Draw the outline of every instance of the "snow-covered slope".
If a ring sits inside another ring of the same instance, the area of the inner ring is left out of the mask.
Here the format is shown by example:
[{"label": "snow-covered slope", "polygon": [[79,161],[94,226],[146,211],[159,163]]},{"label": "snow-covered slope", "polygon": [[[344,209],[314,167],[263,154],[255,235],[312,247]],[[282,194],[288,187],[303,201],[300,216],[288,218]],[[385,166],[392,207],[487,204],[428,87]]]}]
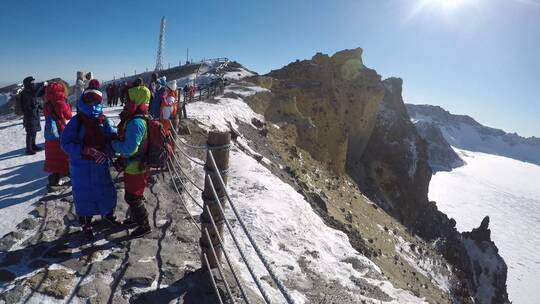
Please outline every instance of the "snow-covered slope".
[{"label": "snow-covered slope", "polygon": [[432,177],[429,194],[430,199],[436,201],[439,208],[449,216],[456,219],[458,230],[463,231],[470,230],[478,225],[484,216],[490,215],[492,236],[508,266],[508,291],[510,299],[516,303],[523,303],[527,304],[538,303],[540,293],[537,288],[540,284],[540,255],[537,251],[540,247],[540,188],[537,184],[540,180],[540,166],[530,164],[504,157],[456,149],[461,158],[468,164],[451,172],[439,172]]},{"label": "snow-covered slope", "polygon": [[419,105],[407,104],[407,109],[412,120],[417,121],[431,122],[438,127],[449,144],[455,147],[466,150],[504,156],[531,163],[540,164],[540,138],[533,137],[527,138],[522,137],[514,133],[507,133],[502,130],[488,127],[482,125],[469,116],[452,114],[440,107],[428,105]]},{"label": "snow-covered slope", "polygon": [[[13,230],[17,224],[27,217],[27,213],[34,208],[33,204],[38,201],[45,192],[44,188],[47,182],[46,174],[43,169],[44,152],[40,152],[35,155],[29,156],[25,154],[25,138],[26,134],[22,124],[22,119],[14,119],[0,122],[0,210],[1,214],[0,227],[0,237]],[[37,144],[43,146],[44,139],[42,132],[39,132],[36,140]]]}]

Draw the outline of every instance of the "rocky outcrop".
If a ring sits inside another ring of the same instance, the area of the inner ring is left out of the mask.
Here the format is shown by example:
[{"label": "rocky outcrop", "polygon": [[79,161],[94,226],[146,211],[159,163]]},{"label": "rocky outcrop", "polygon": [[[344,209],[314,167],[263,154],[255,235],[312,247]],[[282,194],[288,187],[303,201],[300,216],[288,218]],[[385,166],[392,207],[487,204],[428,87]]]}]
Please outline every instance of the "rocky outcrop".
[{"label": "rocky outcrop", "polygon": [[262,112],[267,120],[277,123],[293,124],[296,128],[296,142],[298,146],[308,151],[315,159],[323,161],[336,172],[344,172],[347,162],[361,157],[374,126],[378,105],[384,95],[379,75],[373,70],[366,68],[361,59],[362,49],[357,49],[341,51],[331,56],[318,53],[310,60],[298,61],[290,64],[281,69],[272,71],[266,77],[258,79],[259,84],[271,90],[272,92],[249,99],[255,110]]},{"label": "rocky outcrop", "polygon": [[398,78],[391,78],[383,81],[385,90],[384,98],[380,104],[375,126],[368,143],[367,147],[361,157],[348,163],[347,171],[367,193],[387,211],[395,216],[415,233],[422,232],[426,221],[422,218],[427,217],[433,207],[428,201],[427,196],[429,183],[431,176],[431,170],[427,162],[426,143],[417,133],[414,126],[410,121],[401,96],[402,88],[402,80]]},{"label": "rocky outcrop", "polygon": [[450,171],[461,166],[465,165],[465,163],[447,142],[439,128],[435,124],[424,121],[416,121],[414,124],[419,135],[427,142],[428,162],[433,172],[442,171]]},{"label": "rocky outcrop", "polygon": [[463,243],[470,258],[473,278],[472,279],[477,303],[509,303],[508,296],[506,289],[507,271],[507,266],[505,262],[499,254],[496,246],[490,236],[489,221],[489,217],[485,216],[479,228],[475,228],[470,232],[463,232]]},{"label": "rocky outcrop", "polygon": [[[455,220],[449,218],[437,209],[435,202],[429,202],[427,195],[432,172],[429,165],[428,144],[418,133],[410,119],[402,99],[402,79],[391,78],[383,81],[385,89],[385,95],[380,105],[376,123],[368,144],[360,160],[347,169],[350,175],[357,180],[362,189],[388,212],[393,215],[413,232],[428,241],[434,242],[437,249],[454,268],[455,275],[459,279],[451,286],[453,295],[458,302],[463,303],[471,296],[483,303],[481,298],[484,294],[477,290],[496,290],[496,294],[500,296],[498,304],[508,300],[506,292],[506,267],[487,270],[498,273],[492,284],[477,285],[485,279],[478,280],[475,271],[476,265],[483,265],[493,259],[502,260],[493,243],[488,257],[474,254],[468,242],[469,236],[462,236],[455,228]],[[480,230],[472,232],[473,237],[485,241],[487,222],[482,223]]]}]

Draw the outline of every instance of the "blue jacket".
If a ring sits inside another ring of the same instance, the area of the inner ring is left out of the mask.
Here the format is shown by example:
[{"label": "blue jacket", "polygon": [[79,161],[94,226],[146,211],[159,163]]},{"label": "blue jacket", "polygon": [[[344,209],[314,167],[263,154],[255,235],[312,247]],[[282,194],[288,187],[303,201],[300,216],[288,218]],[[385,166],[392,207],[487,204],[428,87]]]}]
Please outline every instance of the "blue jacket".
[{"label": "blue jacket", "polygon": [[[109,169],[111,165],[109,159],[103,164],[98,164],[93,160],[87,160],[82,158],[81,151],[83,146],[82,144],[85,128],[83,124],[78,121],[78,115],[71,119],[65,128],[61,136],[61,147],[69,158],[69,162],[73,196],[77,216],[106,215],[114,211],[117,203],[117,196],[116,192]],[[112,135],[116,133],[108,121],[100,126],[105,135],[106,142],[110,143]],[[79,131],[77,135],[77,128]]]},{"label": "blue jacket", "polygon": [[112,142],[112,147],[114,151],[127,159],[128,161],[125,171],[128,174],[143,174],[146,170],[139,167],[140,161],[134,157],[142,148],[142,152],[146,149],[145,145],[147,145],[147,124],[144,118],[135,117],[127,122],[123,138],[123,141],[116,140]]},{"label": "blue jacket", "polygon": [[166,95],[166,89],[165,87],[161,87],[154,92],[152,92],[152,98],[150,101],[149,108],[149,112],[153,119],[160,119],[161,105],[162,100],[164,100]]}]

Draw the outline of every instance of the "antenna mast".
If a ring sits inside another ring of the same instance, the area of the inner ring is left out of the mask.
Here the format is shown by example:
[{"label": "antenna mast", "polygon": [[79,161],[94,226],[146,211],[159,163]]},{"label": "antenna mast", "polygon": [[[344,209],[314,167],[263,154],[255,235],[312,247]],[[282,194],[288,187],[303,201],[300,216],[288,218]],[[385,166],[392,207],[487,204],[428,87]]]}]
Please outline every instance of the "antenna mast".
[{"label": "antenna mast", "polygon": [[159,39],[159,43],[157,52],[156,63],[155,71],[158,71],[163,69],[163,54],[165,41],[165,17],[163,16],[161,20],[160,32]]}]

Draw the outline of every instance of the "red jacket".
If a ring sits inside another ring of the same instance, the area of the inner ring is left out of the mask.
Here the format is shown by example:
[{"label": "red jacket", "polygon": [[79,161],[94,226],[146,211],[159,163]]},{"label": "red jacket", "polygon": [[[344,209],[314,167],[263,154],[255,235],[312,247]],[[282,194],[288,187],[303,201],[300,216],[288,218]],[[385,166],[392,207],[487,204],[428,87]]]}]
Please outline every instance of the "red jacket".
[{"label": "red jacket", "polygon": [[[62,84],[55,82],[47,86],[43,111],[46,118],[50,118],[55,121],[59,135],[61,135],[67,123],[67,120],[71,119],[72,115],[70,107],[65,100],[64,88]],[[69,170],[67,155],[60,149],[60,140],[45,140],[45,154],[44,171],[51,173],[56,173],[67,174]]]}]

